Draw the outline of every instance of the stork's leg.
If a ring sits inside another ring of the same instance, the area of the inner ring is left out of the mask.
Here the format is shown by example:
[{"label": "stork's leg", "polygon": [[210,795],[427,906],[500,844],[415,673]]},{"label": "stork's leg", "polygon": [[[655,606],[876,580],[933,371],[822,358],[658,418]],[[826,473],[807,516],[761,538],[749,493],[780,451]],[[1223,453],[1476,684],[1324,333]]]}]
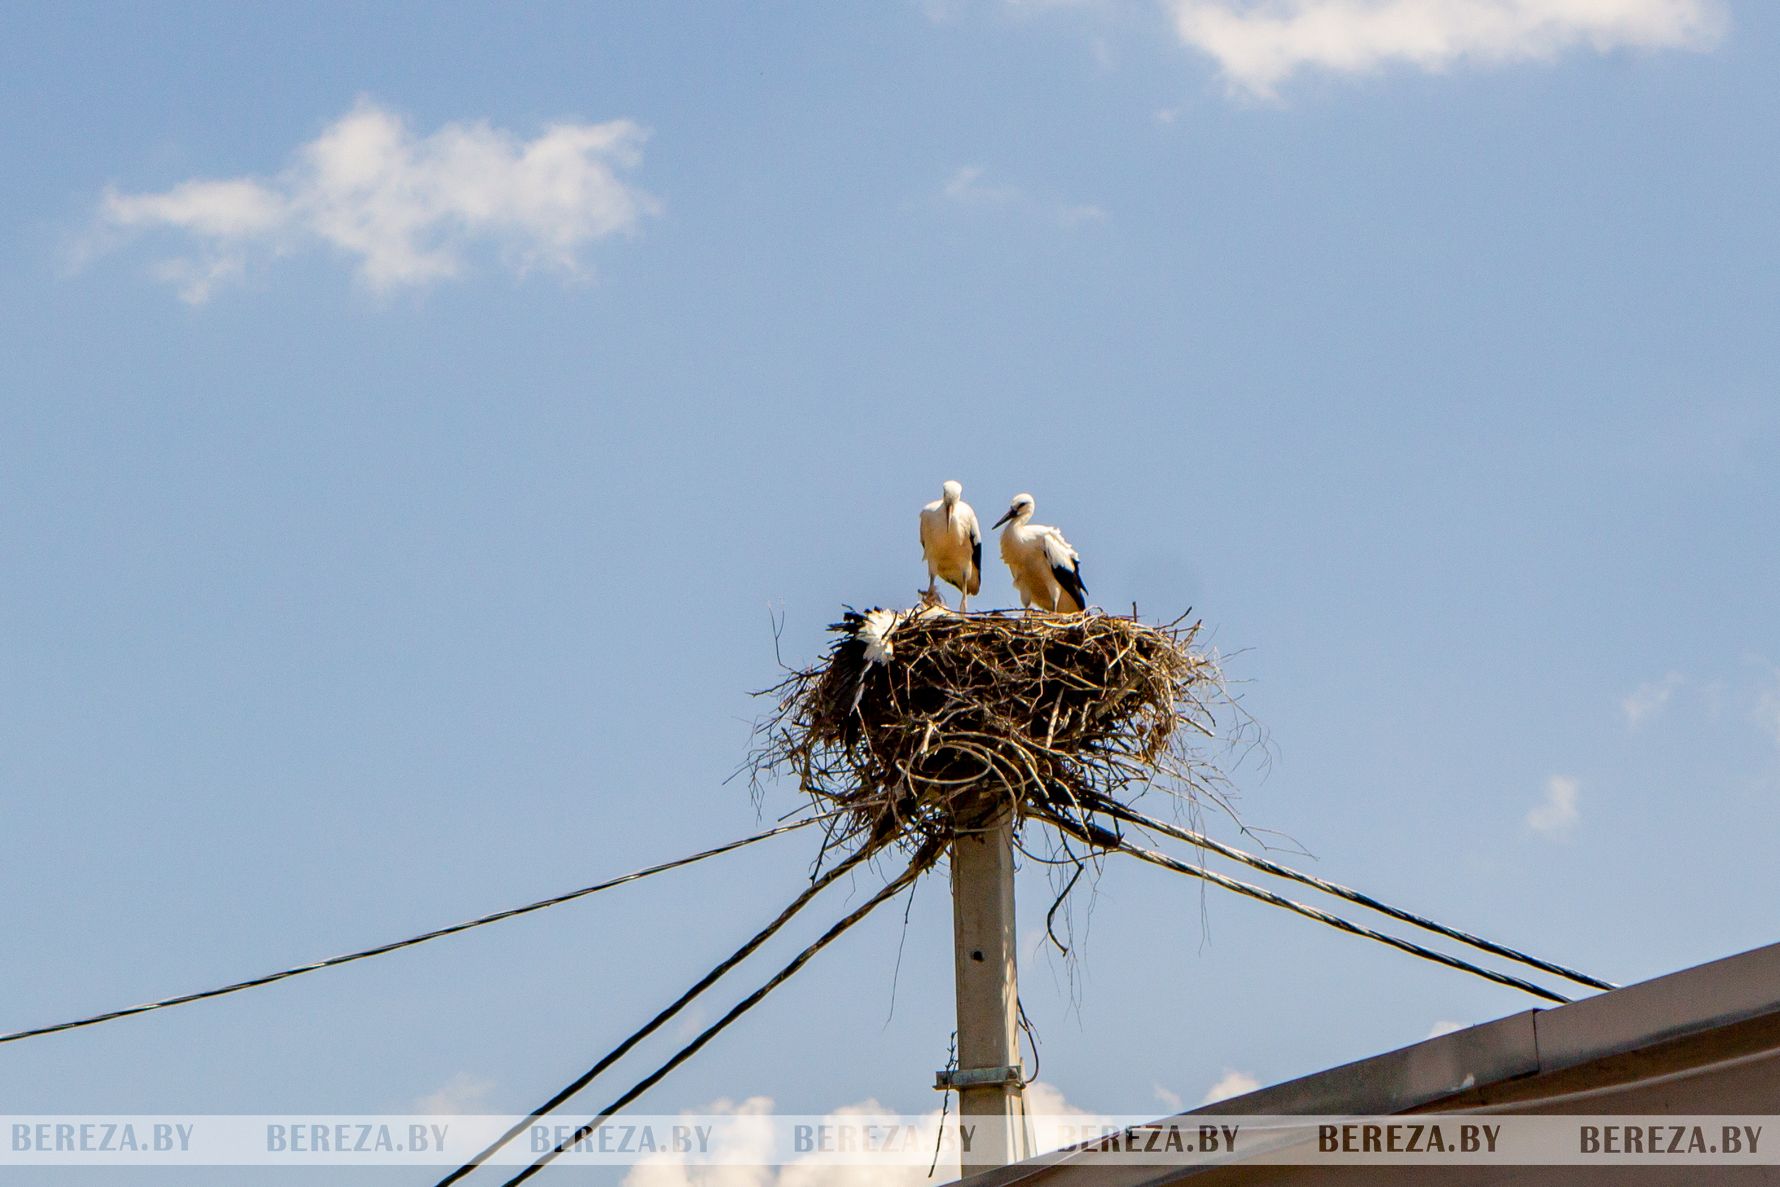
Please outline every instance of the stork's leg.
[{"label": "stork's leg", "polygon": [[961,614],[967,612],[968,594],[961,591],[959,611]]}]

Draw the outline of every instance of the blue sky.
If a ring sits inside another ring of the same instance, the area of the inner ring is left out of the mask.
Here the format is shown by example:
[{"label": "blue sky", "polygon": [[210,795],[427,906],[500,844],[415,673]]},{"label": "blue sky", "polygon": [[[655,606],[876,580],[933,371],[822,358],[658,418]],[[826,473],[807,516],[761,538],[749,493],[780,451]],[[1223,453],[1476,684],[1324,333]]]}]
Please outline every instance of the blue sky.
[{"label": "blue sky", "polygon": [[[924,580],[913,516],[952,477],[991,520],[1020,489],[1077,544],[1096,600],[1163,619],[1196,609],[1276,752],[1233,773],[1246,821],[1295,836],[1325,875],[1622,982],[1773,941],[1780,758],[1780,418],[1775,399],[1780,14],[1761,4],[1700,0],[1018,3],[841,6],[45,5],[14,9],[0,52],[0,527],[12,565],[0,596],[0,892],[12,906],[0,1031],[211,985],[525,901],[752,831],[758,817],[733,771],[774,670],[773,614],[789,659],[811,658],[841,604],[906,603]],[[814,851],[801,834],[677,875],[378,962],[0,1051],[0,1112],[391,1112],[448,1091],[464,1107],[517,1112],[550,1094],[792,895]],[[1098,882],[1076,973],[1040,954],[1023,971],[1048,1083],[1080,1108],[1135,1113],[1195,1104],[1233,1074],[1266,1084],[1529,1006],[1526,998],[1145,869],[1111,864]],[[760,1094],[797,1113],[866,1100],[921,1111],[952,1027],[945,883],[929,881],[908,916],[875,918],[644,1101],[658,1113]],[[1049,902],[1037,870],[1023,876],[1024,932]],[[1013,599],[995,565],[982,604]]]}]

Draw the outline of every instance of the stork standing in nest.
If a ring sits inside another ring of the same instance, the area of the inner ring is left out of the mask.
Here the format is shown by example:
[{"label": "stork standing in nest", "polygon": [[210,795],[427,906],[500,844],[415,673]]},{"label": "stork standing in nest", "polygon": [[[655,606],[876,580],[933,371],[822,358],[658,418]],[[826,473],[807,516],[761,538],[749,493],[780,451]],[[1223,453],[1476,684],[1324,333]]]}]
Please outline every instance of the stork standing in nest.
[{"label": "stork standing in nest", "polygon": [[1079,555],[1056,527],[1030,523],[1036,503],[1029,493],[1015,495],[1007,512],[993,527],[1007,524],[1001,535],[1000,552],[1011,573],[1016,590],[1026,607],[1065,613],[1080,612],[1086,608],[1087,590],[1080,577]]},{"label": "stork standing in nest", "polygon": [[930,576],[926,597],[930,602],[938,600],[937,581],[942,578],[961,590],[959,612],[966,610],[968,597],[979,592],[981,577],[981,533],[977,517],[970,505],[962,501],[962,486],[956,480],[943,483],[941,499],[927,504],[920,513],[920,538]]}]

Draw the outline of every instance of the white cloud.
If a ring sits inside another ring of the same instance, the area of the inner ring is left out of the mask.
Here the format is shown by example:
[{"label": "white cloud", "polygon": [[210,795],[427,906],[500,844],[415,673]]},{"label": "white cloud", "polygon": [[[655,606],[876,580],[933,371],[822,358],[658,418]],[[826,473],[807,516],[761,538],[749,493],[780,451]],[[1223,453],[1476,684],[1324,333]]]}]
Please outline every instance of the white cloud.
[{"label": "white cloud", "polygon": [[1026,1111],[1033,1116],[1064,1117],[1079,1119],[1108,1120],[1106,1116],[1083,1109],[1068,1102],[1062,1092],[1052,1084],[1042,1081],[1034,1081],[1026,1086],[1024,1093]]},{"label": "white cloud", "polygon": [[168,259],[157,263],[151,271],[156,277],[175,286],[181,299],[190,304],[196,305],[206,303],[218,286],[241,279],[245,273],[245,261],[240,255],[232,254],[212,255],[197,259]]},{"label": "white cloud", "polygon": [[638,165],[645,132],[629,120],[554,124],[528,142],[483,121],[445,124],[426,136],[416,135],[401,117],[367,100],[292,152],[284,169],[270,178],[193,179],[151,194],[107,191],[99,213],[100,230],[108,237],[161,230],[185,236],[193,253],[159,263],[156,274],[176,285],[183,300],[202,304],[220,283],[240,278],[254,261],[323,244],[353,260],[358,278],[375,291],[423,285],[461,273],[466,251],[478,244],[492,245],[515,272],[546,268],[574,277],[584,273],[583,251],[596,240],[632,230],[658,205],[620,175]]},{"label": "white cloud", "polygon": [[1179,1094],[1166,1087],[1158,1082],[1153,1085],[1154,1098],[1160,1103],[1171,1113],[1177,1113],[1184,1110],[1184,1100]]},{"label": "white cloud", "polygon": [[1634,729],[1661,714],[1667,706],[1673,695],[1686,681],[1680,673],[1670,672],[1659,680],[1642,683],[1621,701],[1621,710],[1629,727]]},{"label": "white cloud", "polygon": [[[758,1095],[738,1104],[722,1099],[691,1115],[725,1117],[711,1133],[710,1149],[721,1161],[738,1165],[692,1165],[684,1155],[665,1153],[642,1160],[623,1180],[624,1187],[875,1187],[922,1187],[956,1178],[958,1164],[941,1159],[934,1178],[928,1177],[927,1166],[876,1164],[842,1165],[813,1157],[779,1166],[771,1165],[775,1150],[772,1135],[773,1099]],[[832,1124],[855,1118],[877,1121],[890,1113],[875,1100],[868,1100],[826,1113],[822,1122]],[[939,1108],[923,1116],[922,1148],[931,1149],[938,1138]]]},{"label": "white cloud", "polygon": [[1212,56],[1233,88],[1261,98],[1274,95],[1279,85],[1303,68],[1358,75],[1400,62],[1434,73],[1461,64],[1551,59],[1568,50],[1703,48],[1713,44],[1725,25],[1720,0],[1168,0],[1175,29],[1182,42]]},{"label": "white cloud", "polygon": [[[1024,1091],[1024,1104],[1027,1115],[1033,1122],[1031,1131],[1035,1145],[1032,1154],[1046,1153],[1079,1140],[1082,1133],[1090,1131],[1109,1131],[1119,1127],[1120,1121],[1110,1115],[1083,1109],[1069,1102],[1058,1088],[1048,1082],[1036,1081],[1027,1085]],[[1072,1133],[1066,1136],[1057,1133],[1058,1125],[1069,1127]],[[1131,1124],[1131,1118],[1124,1118],[1124,1124]]]},{"label": "white cloud", "polygon": [[113,225],[126,228],[165,224],[182,227],[198,235],[224,239],[264,234],[278,229],[289,213],[281,195],[258,181],[246,178],[229,180],[191,180],[159,194],[124,195],[109,193],[106,200],[106,216]]},{"label": "white cloud", "polygon": [[481,1111],[488,1094],[494,1087],[493,1082],[466,1072],[458,1072],[434,1092],[418,1099],[411,1110],[415,1114],[452,1115],[474,1114]]},{"label": "white cloud", "polygon": [[1547,778],[1544,800],[1527,813],[1525,820],[1526,825],[1540,834],[1555,837],[1567,834],[1579,820],[1578,800],[1580,783],[1572,777],[1554,775]]},{"label": "white cloud", "polygon": [[712,1154],[737,1165],[688,1165],[684,1156],[672,1154],[653,1155],[636,1165],[623,1181],[625,1187],[770,1187],[781,1179],[769,1164],[774,1152],[770,1117],[774,1101],[761,1095],[738,1103],[721,1099],[698,1112],[728,1118],[712,1129],[709,1148]]},{"label": "white cloud", "polygon": [[1021,186],[991,179],[983,166],[967,165],[956,170],[947,180],[941,190],[942,197],[953,205],[984,210],[994,209],[1017,211],[1068,228],[1105,222],[1109,216],[1105,209],[1095,204],[1064,201],[1034,194]]},{"label": "white cloud", "polygon": [[[932,1177],[928,1173],[929,1159],[919,1159],[919,1165],[884,1163],[841,1164],[819,1154],[778,1166],[770,1165],[774,1150],[772,1137],[773,1099],[759,1095],[738,1103],[725,1099],[683,1114],[707,1125],[711,1116],[724,1118],[712,1128],[709,1148],[718,1161],[739,1165],[706,1165],[689,1162],[685,1155],[666,1152],[648,1157],[633,1168],[623,1181],[623,1187],[927,1187],[955,1179],[959,1171],[955,1148],[940,1158]],[[1025,1086],[1026,1113],[1040,1121],[1062,1119],[1075,1130],[1071,1142],[1085,1129],[1116,1128],[1115,1118],[1074,1107],[1053,1085],[1040,1081]],[[827,1125],[853,1120],[876,1124],[892,1121],[918,1126],[915,1141],[923,1151],[932,1151],[938,1139],[942,1110],[938,1106],[914,1119],[893,1114],[874,1099],[832,1110],[821,1119]],[[959,1124],[955,1100],[945,1118],[948,1127]],[[1038,1154],[1057,1145],[1046,1146],[1041,1128]]]},{"label": "white cloud", "polygon": [[1467,1024],[1448,1020],[1435,1021],[1426,1038],[1432,1039],[1461,1030],[1466,1029]]},{"label": "white cloud", "polygon": [[1260,1086],[1259,1081],[1249,1073],[1226,1068],[1222,1077],[1205,1093],[1202,1103],[1208,1105],[1257,1090]]},{"label": "white cloud", "polygon": [[948,200],[965,205],[990,206],[1003,206],[1023,200],[1026,195],[1017,187],[999,184],[991,184],[984,181],[985,171],[981,166],[965,166],[958,169],[948,180],[941,191]]}]

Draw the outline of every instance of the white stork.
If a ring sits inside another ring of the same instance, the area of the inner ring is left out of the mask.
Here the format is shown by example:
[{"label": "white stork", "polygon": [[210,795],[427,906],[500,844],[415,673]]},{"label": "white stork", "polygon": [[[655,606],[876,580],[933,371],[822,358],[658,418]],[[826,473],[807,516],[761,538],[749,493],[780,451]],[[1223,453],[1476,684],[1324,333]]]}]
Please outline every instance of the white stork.
[{"label": "white stork", "polygon": [[937,580],[942,578],[961,590],[960,611],[967,609],[968,597],[979,592],[981,579],[981,533],[977,517],[969,504],[962,502],[962,484],[950,480],[943,483],[941,499],[927,504],[920,513],[920,538],[930,577],[927,595],[930,600],[937,598]]},{"label": "white stork", "polygon": [[1015,496],[1007,512],[993,527],[1007,524],[1001,535],[1000,552],[1012,575],[1015,588],[1025,606],[1056,612],[1078,612],[1085,609],[1087,590],[1081,579],[1078,554],[1056,527],[1029,523],[1036,506],[1031,494],[1022,493]]},{"label": "white stork", "polygon": [[843,636],[833,647],[834,662],[849,674],[853,684],[850,711],[856,711],[864,692],[866,682],[874,666],[887,666],[895,653],[889,635],[907,617],[897,611],[881,608],[874,608],[861,613],[849,609],[844,613],[842,622],[831,626],[832,630]]},{"label": "white stork", "polygon": [[875,607],[862,613],[847,608],[841,622],[831,625],[830,630],[841,636],[831,647],[832,662],[853,682],[849,711],[856,711],[864,694],[866,684],[874,668],[887,668],[894,660],[897,651],[890,635],[905,623],[932,615],[950,613],[942,607],[925,606],[908,612]]}]

